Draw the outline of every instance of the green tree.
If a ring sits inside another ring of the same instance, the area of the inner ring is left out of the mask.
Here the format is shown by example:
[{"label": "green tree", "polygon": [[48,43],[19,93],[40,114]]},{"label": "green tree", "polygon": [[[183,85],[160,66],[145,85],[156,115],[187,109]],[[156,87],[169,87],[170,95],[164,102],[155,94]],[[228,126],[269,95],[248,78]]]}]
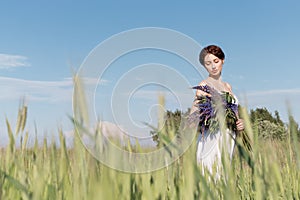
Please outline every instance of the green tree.
[{"label": "green tree", "polygon": [[299,141],[300,139],[300,129],[299,125],[296,121],[293,116],[289,116],[289,125],[288,123],[289,132],[292,134],[296,134]]},{"label": "green tree", "polygon": [[267,108],[257,108],[254,110],[250,110],[250,118],[253,125],[253,128],[257,130],[260,137],[264,138],[265,139],[278,139],[283,140],[287,138],[287,128],[283,121],[281,119],[278,111],[276,110],[274,115],[273,117],[272,113],[267,110]]},{"label": "green tree", "polygon": [[179,111],[181,110],[176,109],[175,111],[171,111],[169,110],[165,113],[164,118],[164,123],[163,128],[162,126],[163,131],[153,128],[153,130],[149,132],[152,136],[153,141],[156,142],[157,146],[163,145],[162,144],[160,138],[158,134],[162,134],[163,133],[168,137],[171,139],[172,135],[178,135],[182,117],[187,115],[189,113],[189,109],[185,112]]},{"label": "green tree", "polygon": [[265,108],[256,108],[255,110],[251,109],[250,112],[250,116],[251,122],[253,122],[262,120],[266,120],[277,124],[284,125],[283,121],[280,118],[279,113],[276,109],[275,114],[275,118],[272,114],[272,113],[267,110],[267,108],[263,107]]},{"label": "green tree", "polygon": [[276,109],[275,112],[275,122],[280,125],[283,126],[284,126],[284,124],[279,115],[279,113]]}]

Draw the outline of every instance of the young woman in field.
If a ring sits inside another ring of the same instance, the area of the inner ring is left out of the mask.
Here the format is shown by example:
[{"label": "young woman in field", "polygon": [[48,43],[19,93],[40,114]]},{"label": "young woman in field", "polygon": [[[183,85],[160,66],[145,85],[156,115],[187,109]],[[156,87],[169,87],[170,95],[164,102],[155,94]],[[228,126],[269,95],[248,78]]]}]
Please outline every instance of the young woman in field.
[{"label": "young woman in field", "polygon": [[[196,93],[194,104],[190,115],[198,118],[196,119],[200,119],[199,125],[200,129],[200,133],[197,142],[197,151],[196,156],[198,164],[199,164],[208,169],[212,174],[214,167],[215,165],[218,172],[221,162],[222,149],[229,154],[230,160],[232,156],[234,147],[234,140],[238,131],[242,131],[244,128],[243,120],[238,118],[237,107],[238,102],[235,95],[233,94],[232,89],[229,83],[223,81],[221,76],[225,57],[224,53],[220,47],[213,45],[209,45],[201,50],[199,57],[200,62],[208,72],[208,77],[199,83],[199,86],[195,87]],[[217,106],[218,102],[213,98],[218,97],[226,97],[220,100],[222,105],[226,105],[225,111],[221,114],[223,115],[227,114],[227,107],[231,109],[229,112],[233,111],[235,118],[236,116],[235,124],[233,130],[226,127],[225,131],[221,131],[221,126],[214,126],[220,118],[216,114]]]}]

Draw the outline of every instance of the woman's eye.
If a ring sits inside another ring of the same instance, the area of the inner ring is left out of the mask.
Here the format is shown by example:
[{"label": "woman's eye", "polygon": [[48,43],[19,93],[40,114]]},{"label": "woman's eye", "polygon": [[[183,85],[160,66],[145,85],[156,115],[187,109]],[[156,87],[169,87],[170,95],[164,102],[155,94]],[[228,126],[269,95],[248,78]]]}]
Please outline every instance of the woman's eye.
[{"label": "woman's eye", "polygon": [[215,63],[218,63],[220,61],[218,60],[214,60]]}]

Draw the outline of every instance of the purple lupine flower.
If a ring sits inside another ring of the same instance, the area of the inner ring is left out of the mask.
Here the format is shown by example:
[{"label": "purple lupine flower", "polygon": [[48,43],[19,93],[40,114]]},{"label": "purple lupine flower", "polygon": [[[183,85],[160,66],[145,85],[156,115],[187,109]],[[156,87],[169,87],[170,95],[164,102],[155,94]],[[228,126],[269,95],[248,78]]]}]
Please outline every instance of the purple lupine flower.
[{"label": "purple lupine flower", "polygon": [[218,120],[216,119],[217,111],[217,106],[220,102],[225,111],[226,121],[227,127],[231,129],[235,129],[236,125],[235,124],[237,118],[238,112],[238,106],[235,102],[235,98],[227,92],[219,92],[213,88],[212,88],[207,85],[204,86],[196,86],[191,89],[198,89],[210,94],[211,94],[211,97],[203,96],[197,98],[198,102],[197,104],[198,110],[191,114],[189,120],[195,120],[195,118],[198,118],[202,134],[206,131],[209,130],[210,133],[215,133],[219,128]]}]

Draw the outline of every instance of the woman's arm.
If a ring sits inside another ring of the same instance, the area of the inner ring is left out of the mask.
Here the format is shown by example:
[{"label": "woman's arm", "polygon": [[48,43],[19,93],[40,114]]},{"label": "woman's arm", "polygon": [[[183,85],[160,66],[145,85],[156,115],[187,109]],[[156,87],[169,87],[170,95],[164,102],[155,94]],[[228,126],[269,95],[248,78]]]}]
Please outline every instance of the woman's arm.
[{"label": "woman's arm", "polygon": [[236,122],[237,131],[240,131],[244,130],[244,120],[242,119],[238,119]]},{"label": "woman's arm", "polygon": [[[211,95],[210,94],[203,91],[199,89],[197,90],[196,91],[196,92],[192,107],[191,108],[190,113],[191,113],[195,112],[198,108],[197,109],[197,105],[199,102],[198,97],[205,96],[211,97]],[[204,80],[200,82],[199,85],[199,86],[203,86],[207,85],[207,84]]]},{"label": "woman's arm", "polygon": [[[239,118],[238,112],[237,114],[237,118],[238,118],[236,122],[237,131],[240,131],[244,130],[244,120]],[[231,85],[228,83],[226,82],[224,83],[226,87],[231,94],[233,94]]]}]

